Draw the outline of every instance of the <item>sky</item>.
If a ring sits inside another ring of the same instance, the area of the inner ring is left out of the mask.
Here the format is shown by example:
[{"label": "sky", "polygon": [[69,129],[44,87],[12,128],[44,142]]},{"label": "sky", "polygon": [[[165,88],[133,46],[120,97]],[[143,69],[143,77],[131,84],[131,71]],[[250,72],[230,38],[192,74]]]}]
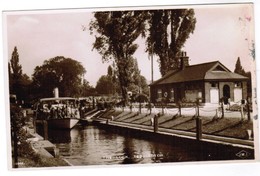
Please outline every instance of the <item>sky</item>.
[{"label": "sky", "polygon": [[[95,35],[90,35],[89,24],[94,15],[90,9],[72,9],[68,10],[56,10],[34,11],[17,11],[4,13],[5,19],[7,49],[9,61],[14,48],[17,45],[21,65],[24,73],[31,77],[35,67],[42,65],[44,60],[47,60],[56,56],[62,56],[74,59],[80,62],[85,67],[86,71],[85,77],[90,83],[90,85],[95,86],[98,79],[107,73],[107,68],[110,63],[103,63],[100,55],[97,51],[92,49],[92,45],[95,39]],[[207,5],[185,6],[189,8],[194,8],[197,21],[194,33],[190,35],[190,37],[186,42],[183,50],[186,51],[191,65],[214,61],[218,60],[233,72],[234,70],[236,61],[239,56],[243,67],[247,72],[253,69],[252,57],[250,55],[251,44],[254,39],[254,24],[253,9],[251,5],[234,4],[232,5]],[[145,76],[149,82],[151,79],[151,62],[148,58],[148,54],[145,51],[145,40],[140,38],[135,42],[140,46],[134,55],[137,60],[141,74]],[[158,64],[155,60],[159,59],[154,55],[154,80],[161,78]]]}]

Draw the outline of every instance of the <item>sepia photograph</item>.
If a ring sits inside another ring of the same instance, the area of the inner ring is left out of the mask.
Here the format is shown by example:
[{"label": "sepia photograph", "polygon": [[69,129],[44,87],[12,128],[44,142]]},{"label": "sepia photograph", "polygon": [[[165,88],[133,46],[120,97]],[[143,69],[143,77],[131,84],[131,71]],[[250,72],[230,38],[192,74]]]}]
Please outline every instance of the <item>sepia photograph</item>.
[{"label": "sepia photograph", "polygon": [[96,166],[100,167],[129,165],[133,166],[146,165],[153,166],[166,164],[235,163],[253,163],[259,160],[256,74],[254,2],[234,3],[123,7],[28,10],[17,10],[3,11],[4,58],[6,75],[5,85],[8,89],[6,93],[6,128],[8,139],[8,169],[13,170],[43,168],[68,168]]}]

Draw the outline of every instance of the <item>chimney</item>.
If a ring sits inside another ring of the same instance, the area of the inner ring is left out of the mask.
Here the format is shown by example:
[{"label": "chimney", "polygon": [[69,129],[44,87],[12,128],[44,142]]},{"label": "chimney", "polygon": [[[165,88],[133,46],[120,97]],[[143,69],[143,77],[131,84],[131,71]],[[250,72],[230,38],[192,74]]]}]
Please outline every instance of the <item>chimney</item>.
[{"label": "chimney", "polygon": [[180,69],[183,70],[184,70],[186,66],[189,66],[189,58],[186,54],[186,52],[181,52],[180,59]]}]

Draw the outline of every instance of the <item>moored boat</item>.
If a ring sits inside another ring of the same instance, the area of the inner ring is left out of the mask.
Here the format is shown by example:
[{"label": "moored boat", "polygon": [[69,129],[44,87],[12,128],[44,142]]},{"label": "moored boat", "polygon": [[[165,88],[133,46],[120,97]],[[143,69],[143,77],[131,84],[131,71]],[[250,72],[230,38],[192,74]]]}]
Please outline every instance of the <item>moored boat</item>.
[{"label": "moored boat", "polygon": [[48,122],[48,126],[51,128],[64,129],[70,129],[74,127],[78,122],[80,118],[80,114],[77,99],[69,97],[59,97],[57,98],[41,98],[39,102],[36,109],[36,120],[45,120]]}]

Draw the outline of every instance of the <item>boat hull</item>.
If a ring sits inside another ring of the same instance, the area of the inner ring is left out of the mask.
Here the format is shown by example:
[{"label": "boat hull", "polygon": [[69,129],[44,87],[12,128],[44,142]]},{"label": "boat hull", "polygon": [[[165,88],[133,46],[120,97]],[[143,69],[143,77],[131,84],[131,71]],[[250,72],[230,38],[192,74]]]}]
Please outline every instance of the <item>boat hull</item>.
[{"label": "boat hull", "polygon": [[61,119],[49,119],[48,122],[48,126],[49,128],[60,129],[71,129],[78,123],[79,119],[65,118]]}]

